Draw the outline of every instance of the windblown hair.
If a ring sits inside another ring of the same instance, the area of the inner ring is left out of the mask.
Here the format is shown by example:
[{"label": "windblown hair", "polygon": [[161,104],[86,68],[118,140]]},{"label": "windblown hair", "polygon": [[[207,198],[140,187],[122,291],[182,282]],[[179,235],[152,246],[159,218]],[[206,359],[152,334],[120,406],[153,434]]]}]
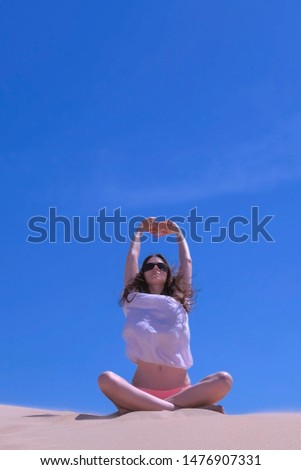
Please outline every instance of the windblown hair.
[{"label": "windblown hair", "polygon": [[159,257],[166,264],[168,268],[166,281],[161,295],[171,296],[182,304],[187,312],[189,312],[192,304],[193,291],[191,287],[186,285],[182,274],[179,270],[175,274],[162,254],[155,254],[147,256],[144,260],[140,270],[135,277],[128,282],[123,291],[120,302],[121,304],[125,302],[131,302],[128,298],[129,294],[133,292],[149,293],[148,285],[145,279],[143,269],[148,260],[153,257]]}]

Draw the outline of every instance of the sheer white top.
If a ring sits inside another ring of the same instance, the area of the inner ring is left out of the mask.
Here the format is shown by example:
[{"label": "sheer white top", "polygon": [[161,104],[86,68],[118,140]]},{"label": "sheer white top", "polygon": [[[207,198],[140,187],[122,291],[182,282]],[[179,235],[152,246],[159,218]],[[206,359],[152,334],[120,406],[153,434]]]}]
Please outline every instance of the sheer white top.
[{"label": "sheer white top", "polygon": [[129,359],[136,363],[138,359],[146,362],[160,364],[178,368],[187,368],[191,367],[193,362],[190,347],[190,332],[188,322],[188,315],[182,304],[173,298],[169,296],[155,294],[139,293],[136,292],[129,295],[130,302],[124,301],[123,308],[126,318],[125,325],[123,331],[123,336],[126,342],[126,353]]}]

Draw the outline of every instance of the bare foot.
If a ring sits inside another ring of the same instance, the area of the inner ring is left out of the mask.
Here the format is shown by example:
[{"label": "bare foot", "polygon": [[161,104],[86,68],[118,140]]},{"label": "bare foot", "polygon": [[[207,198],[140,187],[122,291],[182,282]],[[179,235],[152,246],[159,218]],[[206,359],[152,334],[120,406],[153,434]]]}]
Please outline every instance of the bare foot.
[{"label": "bare foot", "polygon": [[[219,405],[208,405],[206,406],[201,406],[196,408],[199,409],[204,409],[221,413],[221,414],[225,414],[225,412],[223,406]],[[177,405],[174,405],[174,411],[181,409],[185,409],[185,406],[184,408]]]},{"label": "bare foot", "polygon": [[122,416],[131,412],[133,411],[131,410],[130,410],[123,408],[118,408],[117,416]]},{"label": "bare foot", "polygon": [[199,407],[200,409],[204,409],[218,412],[222,414],[225,414],[225,410],[224,410],[223,406],[219,405],[210,405],[206,406]]}]

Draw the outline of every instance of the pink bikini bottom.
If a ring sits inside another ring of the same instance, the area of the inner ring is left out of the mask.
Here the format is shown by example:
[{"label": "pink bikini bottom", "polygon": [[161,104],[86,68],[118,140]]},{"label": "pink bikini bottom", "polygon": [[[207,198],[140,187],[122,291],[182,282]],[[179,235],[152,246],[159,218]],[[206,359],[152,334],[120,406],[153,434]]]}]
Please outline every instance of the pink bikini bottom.
[{"label": "pink bikini bottom", "polygon": [[179,387],[174,389],[162,390],[151,389],[139,387],[136,387],[143,391],[147,393],[163,400],[172,396],[188,388],[189,388],[189,384],[188,386]]}]

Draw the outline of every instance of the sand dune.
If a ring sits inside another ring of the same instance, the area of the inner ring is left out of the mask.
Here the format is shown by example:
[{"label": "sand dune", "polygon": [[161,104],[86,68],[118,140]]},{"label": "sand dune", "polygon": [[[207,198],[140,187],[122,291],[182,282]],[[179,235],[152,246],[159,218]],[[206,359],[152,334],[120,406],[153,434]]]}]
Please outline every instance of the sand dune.
[{"label": "sand dune", "polygon": [[268,449],[297,450],[301,449],[301,413],[271,413],[236,415],[224,415],[211,411],[199,409],[184,409],[173,412],[166,411],[156,412],[135,412],[120,417],[112,416],[100,416],[62,411],[54,411],[4,405],[0,407],[0,449],[61,450],[74,450],[78,449],[89,450],[109,450],[113,449],[132,450],[140,449],[145,450],[176,449],[180,450],[201,449],[245,449]]}]

